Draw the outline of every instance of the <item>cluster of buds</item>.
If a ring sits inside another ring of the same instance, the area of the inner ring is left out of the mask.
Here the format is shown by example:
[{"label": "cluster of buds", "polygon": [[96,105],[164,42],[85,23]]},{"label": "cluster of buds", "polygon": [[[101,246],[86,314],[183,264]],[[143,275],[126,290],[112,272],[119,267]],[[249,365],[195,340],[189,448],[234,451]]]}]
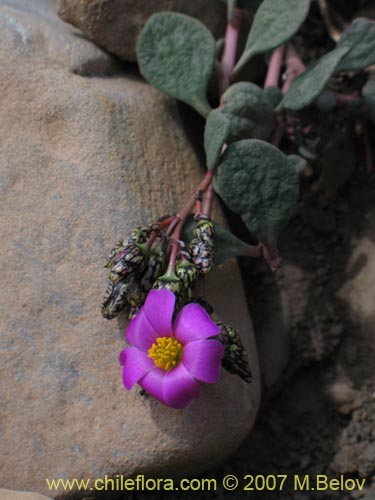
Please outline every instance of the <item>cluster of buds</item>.
[{"label": "cluster of buds", "polygon": [[199,272],[197,268],[193,263],[188,253],[186,252],[181,252],[180,257],[177,261],[173,273],[167,273],[157,279],[152,288],[157,290],[164,289],[172,291],[176,297],[176,309],[180,309],[187,303],[192,301],[193,297],[193,291],[199,277]]},{"label": "cluster of buds", "polygon": [[211,271],[213,266],[215,257],[214,240],[215,229],[213,223],[207,216],[200,215],[196,216],[197,224],[193,231],[194,237],[190,244],[189,250],[191,255],[192,261],[200,273],[205,274]]},{"label": "cluster of buds", "polygon": [[176,307],[180,308],[193,299],[193,291],[201,273],[205,274],[213,267],[214,255],[214,227],[209,217],[196,217],[197,224],[193,231],[194,237],[189,246],[189,251],[184,250],[185,246],[183,241],[178,241],[178,251],[173,265],[173,269],[167,268],[168,246],[168,237],[162,232],[160,222],[147,227],[141,227],[133,230],[127,238],[118,242],[107,257],[105,267],[109,269],[109,281],[102,305],[102,314],[105,319],[112,319],[117,316],[120,311],[125,310],[132,319],[144,302],[148,293],[152,289],[168,289],[176,295]]},{"label": "cluster of buds", "polygon": [[143,303],[148,292],[157,278],[161,275],[164,270],[165,262],[165,254],[160,244],[152,248],[149,244],[152,234],[158,232],[158,227],[154,225],[147,228],[138,228],[131,232],[126,239],[121,241],[113,248],[108,257],[105,266],[110,269],[108,286],[102,304],[102,314],[105,319],[113,319],[121,310],[126,310],[133,315]]},{"label": "cluster of buds", "polygon": [[[144,303],[150,290],[170,290],[175,296],[175,314],[190,302],[199,302],[211,316],[213,312],[211,306],[202,299],[194,298],[194,288],[200,276],[208,273],[213,268],[215,255],[214,242],[215,228],[208,216],[200,214],[195,216],[195,226],[193,230],[193,237],[186,251],[184,242],[170,235],[169,226],[161,221],[148,227],[141,227],[133,230],[127,238],[117,243],[108,256],[105,267],[109,269],[109,281],[106,293],[102,303],[102,314],[105,319],[113,319],[121,311],[125,310],[132,319]],[[251,382],[251,375],[246,354],[237,331],[228,325],[218,322],[221,331],[215,338],[224,345],[224,356],[221,362],[224,369],[239,376],[247,382]],[[176,227],[177,222],[172,223],[172,229]]]}]

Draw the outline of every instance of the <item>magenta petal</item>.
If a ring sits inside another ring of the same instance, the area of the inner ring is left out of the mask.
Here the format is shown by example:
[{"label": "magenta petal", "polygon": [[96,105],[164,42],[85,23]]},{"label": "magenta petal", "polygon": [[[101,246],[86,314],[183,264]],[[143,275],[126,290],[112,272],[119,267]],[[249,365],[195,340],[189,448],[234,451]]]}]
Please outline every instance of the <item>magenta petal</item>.
[{"label": "magenta petal", "polygon": [[171,325],[175,302],[175,295],[170,290],[151,290],[149,293],[145,302],[144,309],[146,316],[150,323],[158,333],[158,337],[168,337],[172,336],[172,325]]},{"label": "magenta petal", "polygon": [[155,366],[154,362],[149,358],[145,352],[135,347],[127,347],[121,352],[119,360],[121,365],[123,366],[122,375],[123,383],[126,389],[130,390],[135,384],[151,370],[156,367]]},{"label": "magenta petal", "polygon": [[160,368],[155,367],[146,375],[138,382],[140,386],[144,389],[151,395],[160,401],[165,404],[165,401],[163,395],[163,389],[164,379],[166,372]]},{"label": "magenta petal", "polygon": [[221,367],[221,359],[224,353],[224,347],[218,340],[199,340],[201,341],[191,342],[184,346],[183,350],[182,361],[188,372],[195,378],[201,381],[209,383],[214,383],[218,381],[220,377]]},{"label": "magenta petal", "polygon": [[211,319],[209,315],[203,307],[194,303],[190,303],[183,308],[178,315],[173,325],[174,335],[182,344],[203,339],[216,335],[220,332],[220,328]]},{"label": "magenta petal", "polygon": [[164,378],[163,393],[165,403],[169,406],[176,409],[181,409],[186,407],[191,403],[193,399],[199,397],[199,385],[188,372],[182,363],[175,368],[167,372]]},{"label": "magenta petal", "polygon": [[132,319],[127,328],[125,336],[126,340],[129,344],[139,348],[147,352],[155,341],[155,339],[159,336],[157,332],[148,320],[145,314],[144,307],[142,307],[139,311],[135,318]]}]

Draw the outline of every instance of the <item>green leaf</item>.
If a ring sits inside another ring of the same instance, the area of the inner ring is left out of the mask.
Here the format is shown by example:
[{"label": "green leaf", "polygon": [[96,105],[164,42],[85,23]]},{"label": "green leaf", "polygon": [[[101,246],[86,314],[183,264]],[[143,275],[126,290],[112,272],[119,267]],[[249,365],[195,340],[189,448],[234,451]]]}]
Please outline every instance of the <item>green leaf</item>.
[{"label": "green leaf", "polygon": [[323,170],[320,177],[319,184],[319,188],[331,194],[335,194],[350,178],[356,165],[356,141],[352,131],[347,130],[334,138],[326,145],[321,154],[321,162],[323,166]]},{"label": "green leaf", "polygon": [[212,35],[208,29],[198,21],[188,16],[169,12],[153,14],[145,25],[139,37],[137,45],[137,57],[141,73],[148,82],[161,91],[188,104],[197,110],[202,116],[207,117],[211,109],[206,96],[208,82],[215,64],[216,44]]},{"label": "green leaf", "polygon": [[[218,266],[228,259],[233,257],[244,256],[249,256],[253,247],[240,240],[228,230],[217,223],[213,222],[215,230],[214,242],[215,250],[215,266]],[[191,216],[184,225],[182,232],[182,239],[187,247],[189,246],[190,242],[193,238],[193,230],[196,226],[196,223]]]},{"label": "green leaf", "polygon": [[287,160],[288,164],[294,168],[298,175],[299,174],[305,169],[305,168],[307,164],[307,160],[298,155],[289,155],[288,157],[287,155]]},{"label": "green leaf", "polygon": [[375,122],[375,80],[368,80],[362,90],[362,94],[369,108],[370,115],[370,119],[374,122]]},{"label": "green leaf", "polygon": [[282,229],[294,213],[299,191],[299,183],[294,160],[289,161],[281,151],[267,143],[256,139],[238,141],[229,145],[223,155],[214,178],[214,188],[229,208],[240,215],[251,232],[270,249],[276,249],[278,236]]},{"label": "green leaf", "polygon": [[226,141],[230,130],[230,120],[222,113],[218,110],[212,110],[208,116],[204,133],[204,144],[207,162],[207,168],[212,171],[216,166],[220,158],[223,145]]},{"label": "green leaf", "polygon": [[348,30],[344,32],[336,47],[346,47],[350,50],[340,62],[336,70],[338,72],[343,72],[356,71],[367,67],[375,63],[375,22],[369,20],[364,18],[357,18],[351,25]]},{"label": "green leaf", "polygon": [[273,109],[279,104],[282,99],[283,95],[281,90],[279,87],[271,86],[264,89],[264,93],[265,97],[269,102]]},{"label": "green leaf", "polygon": [[321,94],[335,70],[342,57],[350,50],[346,47],[340,47],[326,54],[317,61],[294,80],[289,90],[280,103],[280,107],[292,110],[298,110],[309,105]]},{"label": "green leaf", "polygon": [[229,87],[222,97],[222,101],[221,112],[227,116],[230,122],[230,130],[228,142],[234,142],[242,139],[249,138],[267,139],[271,133],[274,123],[273,96],[254,84],[249,82],[239,82]]},{"label": "green leaf", "polygon": [[264,0],[257,11],[248,37],[244,51],[234,70],[235,73],[255,55],[269,51],[288,41],[298,30],[304,21],[308,13],[310,4],[310,0]]}]

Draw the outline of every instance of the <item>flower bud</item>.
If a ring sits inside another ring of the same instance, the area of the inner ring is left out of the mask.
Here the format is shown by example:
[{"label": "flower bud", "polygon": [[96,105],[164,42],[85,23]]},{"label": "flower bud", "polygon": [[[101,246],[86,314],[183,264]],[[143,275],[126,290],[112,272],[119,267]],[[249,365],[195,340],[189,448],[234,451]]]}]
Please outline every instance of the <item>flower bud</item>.
[{"label": "flower bud", "polygon": [[225,349],[223,358],[222,359],[222,367],[231,373],[239,376],[248,383],[250,383],[252,379],[251,371],[249,365],[247,352],[244,348],[237,330],[222,322],[216,322],[222,331],[218,336],[214,337],[223,344]]},{"label": "flower bud", "polygon": [[147,248],[143,245],[134,243],[129,245],[128,245],[121,251],[119,255],[115,257],[115,263],[111,269],[110,278],[115,283],[124,278],[131,275],[135,275],[141,273],[145,268],[146,264]]},{"label": "flower bud", "polygon": [[203,219],[199,220],[194,230],[193,231],[194,236],[199,239],[204,241],[213,247],[214,243],[213,240],[215,233],[215,229],[211,220],[203,218]]},{"label": "flower bud", "polygon": [[182,282],[176,275],[164,274],[163,276],[159,277],[153,285],[152,289],[158,290],[163,289],[169,290],[173,292],[177,297],[183,296],[184,291]]},{"label": "flower bud", "polygon": [[127,299],[129,283],[124,280],[115,285],[113,282],[109,282],[105,296],[103,300],[102,307],[102,316],[106,319],[113,319],[120,311],[124,309],[129,305]]},{"label": "flower bud", "polygon": [[194,238],[190,244],[189,250],[193,264],[194,264],[200,273],[205,274],[209,272],[212,268],[214,263],[215,255],[214,247],[202,239]]},{"label": "flower bud", "polygon": [[106,262],[105,267],[110,268],[123,257],[123,255],[127,253],[127,249],[130,245],[137,244],[144,244],[149,236],[150,233],[150,229],[146,227],[141,227],[134,230],[124,239],[119,241],[116,245],[111,251],[107,258]]},{"label": "flower bud", "polygon": [[185,259],[177,262],[175,269],[176,276],[180,279],[183,285],[184,291],[185,291],[186,299],[191,299],[193,294],[193,290],[197,281],[199,277],[199,272],[195,265],[189,260]]},{"label": "flower bud", "polygon": [[133,308],[141,306],[146,298],[147,294],[151,289],[156,279],[159,278],[163,271],[164,265],[164,253],[159,250],[153,249],[150,254],[145,271],[138,279],[133,279],[129,287],[128,301]]}]

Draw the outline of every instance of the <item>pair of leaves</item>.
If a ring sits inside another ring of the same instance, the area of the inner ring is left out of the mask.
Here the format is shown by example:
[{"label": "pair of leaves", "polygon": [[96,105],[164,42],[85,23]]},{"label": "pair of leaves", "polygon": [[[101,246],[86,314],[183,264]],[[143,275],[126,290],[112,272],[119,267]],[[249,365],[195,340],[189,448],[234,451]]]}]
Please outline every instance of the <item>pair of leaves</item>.
[{"label": "pair of leaves", "polygon": [[209,30],[200,22],[188,16],[167,12],[155,14],[148,20],[141,33],[137,45],[137,57],[141,73],[148,82],[161,91],[190,105],[206,118],[211,109],[207,99],[207,86],[216,60],[216,42]]},{"label": "pair of leaves", "polygon": [[240,82],[233,85],[226,91],[222,97],[222,104],[220,109],[212,111],[208,117],[205,129],[204,142],[206,152],[208,169],[214,169],[219,160],[224,143],[228,144],[237,141],[247,138],[268,139],[274,125],[274,108],[281,99],[281,93],[279,89],[271,87],[264,90],[252,83],[248,82]]},{"label": "pair of leaves", "polygon": [[294,80],[289,91],[284,97],[281,103],[281,107],[292,110],[298,110],[311,104],[323,91],[329,80],[334,73],[346,71],[356,71],[367,67],[375,62],[375,23],[363,18],[359,18],[353,22],[351,26],[342,36],[335,49],[326,54],[312,65]]},{"label": "pair of leaves", "polygon": [[272,251],[276,249],[278,236],[283,228],[295,211],[299,190],[298,171],[302,168],[303,160],[295,155],[288,157],[276,148],[265,142],[255,139],[250,139],[236,142],[228,146],[224,153],[214,178],[214,188],[229,208],[240,215],[250,231]]},{"label": "pair of leaves", "polygon": [[337,72],[345,72],[356,71],[367,67],[375,63],[375,22],[369,20],[364,18],[357,18],[351,25],[348,30],[344,32],[339,41],[336,47],[346,47],[349,49],[346,55],[341,60],[337,68]]},{"label": "pair of leaves", "polygon": [[349,51],[349,47],[339,47],[334,50],[326,54],[303,72],[293,81],[291,86],[281,102],[280,107],[292,110],[298,110],[311,104],[322,92],[342,59]]},{"label": "pair of leaves", "polygon": [[[242,256],[248,256],[255,252],[254,248],[239,239],[232,233],[215,222],[213,222],[215,233],[214,239],[215,253],[215,260],[214,265],[218,266],[228,259],[233,257]],[[197,224],[191,216],[184,225],[181,237],[187,247],[189,247],[190,241],[194,238],[193,231]]]},{"label": "pair of leaves", "polygon": [[245,49],[240,59],[234,69],[235,73],[254,56],[271,50],[288,41],[298,30],[306,18],[309,10],[310,0],[264,0],[257,11],[246,43]]}]

